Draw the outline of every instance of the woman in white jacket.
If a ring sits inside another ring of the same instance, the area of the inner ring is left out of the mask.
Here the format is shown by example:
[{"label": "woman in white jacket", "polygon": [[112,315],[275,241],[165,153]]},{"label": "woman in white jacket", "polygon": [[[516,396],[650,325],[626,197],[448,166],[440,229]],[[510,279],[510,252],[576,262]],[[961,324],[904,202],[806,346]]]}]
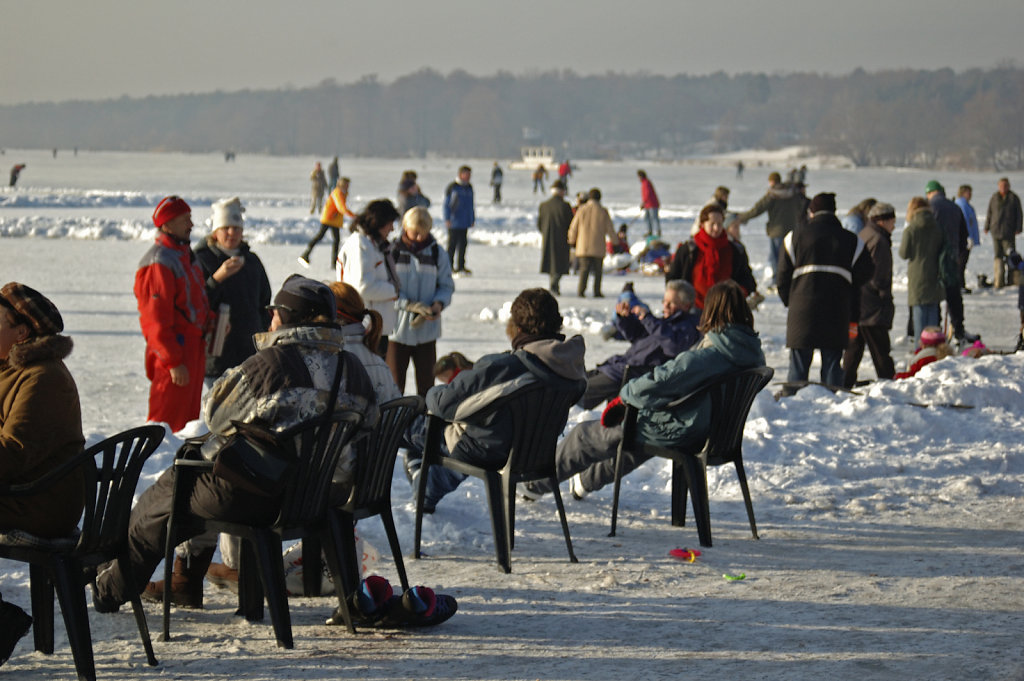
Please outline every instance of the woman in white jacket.
[{"label": "woman in white jacket", "polygon": [[388,337],[394,331],[396,320],[395,300],[398,296],[398,283],[387,237],[394,228],[394,222],[399,216],[391,200],[379,199],[369,203],[353,222],[354,231],[345,242],[337,259],[338,280],[349,284],[359,292],[368,307],[380,313],[383,325],[381,342],[377,349],[378,355],[386,356]]}]

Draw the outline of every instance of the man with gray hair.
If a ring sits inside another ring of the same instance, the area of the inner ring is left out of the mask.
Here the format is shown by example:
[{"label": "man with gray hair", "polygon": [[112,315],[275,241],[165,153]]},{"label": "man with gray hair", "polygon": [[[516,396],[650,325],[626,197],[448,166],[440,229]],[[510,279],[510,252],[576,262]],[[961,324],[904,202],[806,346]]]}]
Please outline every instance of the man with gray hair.
[{"label": "man with gray hair", "polygon": [[865,249],[874,263],[874,272],[871,278],[859,288],[859,320],[855,329],[851,327],[849,343],[843,355],[844,387],[853,388],[857,379],[857,371],[867,344],[873,361],[877,377],[881,379],[892,379],[895,372],[891,351],[889,331],[892,327],[895,309],[892,291],[892,234],[896,221],[895,209],[891,204],[878,202],[867,212],[867,222],[858,235],[865,244]]},{"label": "man with gray hair", "polygon": [[616,330],[615,338],[632,343],[625,353],[613,356],[587,373],[587,390],[578,404],[585,409],[591,409],[618,394],[626,367],[647,371],[668,361],[695,344],[700,337],[697,327],[700,320],[700,311],[694,310],[695,290],[686,280],[672,280],[667,282],[663,300],[663,316],[659,319],[633,295],[626,301],[624,295],[617,304],[614,323]]}]

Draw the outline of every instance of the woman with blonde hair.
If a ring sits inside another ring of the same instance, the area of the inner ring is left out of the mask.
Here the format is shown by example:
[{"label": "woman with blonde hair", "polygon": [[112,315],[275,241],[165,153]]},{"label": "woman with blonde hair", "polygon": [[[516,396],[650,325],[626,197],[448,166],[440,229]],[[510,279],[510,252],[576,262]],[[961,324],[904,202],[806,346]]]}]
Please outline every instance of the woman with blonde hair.
[{"label": "woman with blonde hair", "polygon": [[407,371],[411,359],[414,367],[417,394],[424,397],[435,381],[433,370],[436,358],[436,342],[442,332],[440,313],[450,305],[454,287],[451,267],[447,252],[439,246],[431,234],[432,219],[425,207],[417,206],[407,211],[402,218],[402,232],[392,245],[391,250],[394,260],[399,292],[395,307],[397,311],[397,322],[387,349],[386,359],[399,390],[404,393]]},{"label": "woman with blonde hair", "polygon": [[944,288],[941,281],[939,263],[946,236],[937,223],[927,198],[918,196],[909,200],[906,216],[906,222],[899,249],[899,256],[908,262],[907,270],[908,280],[907,296],[914,331],[913,336],[919,339],[925,327],[940,325],[940,304],[944,297]]}]

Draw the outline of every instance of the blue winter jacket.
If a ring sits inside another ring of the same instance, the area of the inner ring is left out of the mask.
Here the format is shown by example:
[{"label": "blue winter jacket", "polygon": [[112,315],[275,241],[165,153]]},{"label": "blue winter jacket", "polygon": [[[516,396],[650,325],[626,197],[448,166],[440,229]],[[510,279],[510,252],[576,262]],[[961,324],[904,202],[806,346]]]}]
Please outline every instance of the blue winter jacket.
[{"label": "blue winter jacket", "polygon": [[445,309],[450,305],[454,287],[450,262],[446,251],[431,237],[419,251],[413,251],[399,238],[394,242],[391,252],[394,260],[399,289],[398,298],[395,303],[397,318],[395,332],[389,336],[390,340],[404,345],[413,346],[436,341],[442,334],[441,318],[421,323],[414,328],[411,324],[416,315],[406,309],[410,303],[417,302],[430,306],[435,302],[440,302]]},{"label": "blue winter jacket", "polygon": [[661,318],[648,314],[642,320],[632,314],[626,317],[616,316],[614,323],[618,331],[617,336],[632,343],[625,353],[612,356],[596,368],[615,382],[621,381],[626,365],[647,370],[662,364],[688,349],[700,338],[700,333],[697,329],[701,313],[677,311],[668,318]]},{"label": "blue winter jacket", "polygon": [[450,229],[469,229],[475,222],[474,195],[472,185],[468,183],[462,184],[456,181],[451,183],[445,193],[443,204],[443,218],[446,222],[450,221]]},{"label": "blue winter jacket", "polygon": [[[540,340],[528,343],[518,351],[487,355],[479,359],[472,369],[463,370],[448,384],[433,387],[427,394],[426,403],[428,411],[453,422],[461,405],[478,400],[474,413],[502,395],[496,387],[529,373],[554,390],[574,391],[573,402],[581,397],[586,387],[584,363],[585,345],[583,337],[578,335],[566,340],[557,339]],[[446,431],[445,438],[453,458],[478,463],[499,463],[506,459],[513,435],[511,417],[506,411],[499,410],[481,418],[468,417],[456,426],[461,433],[454,448],[450,431]]]},{"label": "blue winter jacket", "polygon": [[765,360],[758,335],[753,329],[744,325],[732,324],[719,331],[710,331],[695,348],[681,353],[674,359],[654,369],[652,373],[642,376],[627,383],[619,394],[623,402],[638,408],[637,434],[642,441],[661,446],[674,446],[698,442],[706,438],[710,424],[710,399],[706,397],[698,403],[670,410],[665,407],[673,401],[688,394],[711,379],[743,369],[765,366]]}]

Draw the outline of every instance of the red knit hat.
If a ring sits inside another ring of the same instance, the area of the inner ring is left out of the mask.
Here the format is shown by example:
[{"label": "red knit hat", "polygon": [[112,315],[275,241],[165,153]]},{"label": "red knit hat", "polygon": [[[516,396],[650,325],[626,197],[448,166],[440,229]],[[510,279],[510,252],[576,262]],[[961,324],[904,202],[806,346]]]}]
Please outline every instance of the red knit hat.
[{"label": "red knit hat", "polygon": [[177,217],[191,212],[189,205],[180,197],[172,195],[164,198],[159,202],[152,216],[154,224],[158,228]]}]

